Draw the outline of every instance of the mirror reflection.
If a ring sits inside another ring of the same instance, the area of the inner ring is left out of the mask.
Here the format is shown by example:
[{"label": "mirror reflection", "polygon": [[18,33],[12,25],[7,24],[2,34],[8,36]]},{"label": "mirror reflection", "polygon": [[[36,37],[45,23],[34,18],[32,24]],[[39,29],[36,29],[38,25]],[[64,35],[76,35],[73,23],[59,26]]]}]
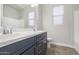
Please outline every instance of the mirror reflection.
[{"label": "mirror reflection", "polygon": [[37,27],[39,28],[38,26],[40,25],[37,26],[38,17],[39,17],[39,11],[38,13],[39,9],[38,10],[39,6],[40,5],[34,4],[4,4],[0,6],[3,8],[1,8],[3,12],[1,15],[2,15],[1,18],[1,26],[3,29],[16,30],[16,32],[18,28],[19,30],[22,29],[26,29],[26,27],[28,31],[28,29],[31,30],[37,30]]}]

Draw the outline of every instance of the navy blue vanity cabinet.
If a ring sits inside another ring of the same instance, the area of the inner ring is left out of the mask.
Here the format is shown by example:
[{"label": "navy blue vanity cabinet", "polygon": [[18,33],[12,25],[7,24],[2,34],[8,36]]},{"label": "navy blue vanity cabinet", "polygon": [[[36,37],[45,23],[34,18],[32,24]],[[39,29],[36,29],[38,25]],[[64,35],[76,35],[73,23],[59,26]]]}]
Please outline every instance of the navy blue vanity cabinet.
[{"label": "navy blue vanity cabinet", "polygon": [[[13,53],[14,55],[23,55],[24,54],[24,56],[26,51],[28,51],[29,54],[26,53],[26,55],[29,55],[30,54],[29,50],[35,51],[33,49],[31,49],[34,46],[35,43],[34,41],[35,37],[28,38],[27,40],[29,40],[28,42],[25,42],[29,44],[25,44],[26,45],[14,53]],[[31,53],[32,55],[34,55],[34,53]],[[24,43],[23,44],[24,44]]]},{"label": "navy blue vanity cabinet", "polygon": [[0,48],[0,55],[20,55],[23,51],[27,49],[33,45],[34,45],[34,37],[32,37],[30,38],[24,39],[18,42],[13,43],[6,46]]},{"label": "navy blue vanity cabinet", "polygon": [[[33,37],[34,39],[34,45],[29,48],[29,49],[24,51],[21,55],[45,55],[47,51],[47,32],[40,34]],[[31,37],[31,39],[32,39],[32,38]]]},{"label": "navy blue vanity cabinet", "polygon": [[47,52],[47,34],[45,32],[43,40],[43,45],[42,52],[43,50],[42,54],[46,54]]},{"label": "navy blue vanity cabinet", "polygon": [[47,51],[47,32],[40,34],[36,36],[37,42],[36,41],[35,51],[35,55],[45,55]]},{"label": "navy blue vanity cabinet", "polygon": [[34,53],[34,47],[36,46],[34,46],[30,47],[27,51],[26,49],[21,55],[34,55],[35,51]]},{"label": "navy blue vanity cabinet", "polygon": [[20,41],[7,45],[3,47],[0,47],[0,55],[45,55],[47,50],[47,32],[43,32],[45,33],[42,33],[32,37],[24,39]]}]

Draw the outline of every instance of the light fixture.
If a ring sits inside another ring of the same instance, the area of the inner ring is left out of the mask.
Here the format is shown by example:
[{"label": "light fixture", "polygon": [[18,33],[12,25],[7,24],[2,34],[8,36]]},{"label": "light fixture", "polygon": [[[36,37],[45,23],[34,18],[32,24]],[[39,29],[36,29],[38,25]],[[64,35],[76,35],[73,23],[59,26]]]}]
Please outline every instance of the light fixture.
[{"label": "light fixture", "polygon": [[31,4],[31,7],[35,7],[39,5],[37,4]]}]

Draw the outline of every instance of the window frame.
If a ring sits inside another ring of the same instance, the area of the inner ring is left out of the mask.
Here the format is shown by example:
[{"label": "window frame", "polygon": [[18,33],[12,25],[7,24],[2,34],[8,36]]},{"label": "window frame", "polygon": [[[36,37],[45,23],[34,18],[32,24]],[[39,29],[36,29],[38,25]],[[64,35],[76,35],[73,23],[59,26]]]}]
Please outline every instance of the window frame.
[{"label": "window frame", "polygon": [[[30,11],[28,14],[28,25],[29,27],[34,27],[35,25],[35,19],[34,21],[35,17],[35,13],[34,11]],[[34,17],[29,17],[30,12],[31,13],[34,13],[33,16]],[[30,24],[30,20],[33,20],[33,26]]]},{"label": "window frame", "polygon": [[[57,25],[62,25],[64,22],[64,6],[62,5],[57,5],[59,6],[54,6],[53,8],[53,24]],[[55,15],[54,12],[54,8],[62,6],[63,7],[62,10],[63,10],[62,14],[58,15]],[[60,24],[55,23],[55,19],[54,18],[57,17],[59,16],[63,18],[62,21],[62,23],[61,24],[59,23]]]}]

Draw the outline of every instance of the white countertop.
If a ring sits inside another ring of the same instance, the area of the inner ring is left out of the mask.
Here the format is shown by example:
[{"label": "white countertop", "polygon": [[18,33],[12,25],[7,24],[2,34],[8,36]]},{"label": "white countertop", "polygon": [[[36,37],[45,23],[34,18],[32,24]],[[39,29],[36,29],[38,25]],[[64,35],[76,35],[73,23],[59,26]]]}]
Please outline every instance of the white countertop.
[{"label": "white countertop", "polygon": [[46,31],[27,31],[25,32],[17,32],[12,34],[0,35],[0,47],[2,47],[16,42],[29,38],[34,36],[45,32]]}]

